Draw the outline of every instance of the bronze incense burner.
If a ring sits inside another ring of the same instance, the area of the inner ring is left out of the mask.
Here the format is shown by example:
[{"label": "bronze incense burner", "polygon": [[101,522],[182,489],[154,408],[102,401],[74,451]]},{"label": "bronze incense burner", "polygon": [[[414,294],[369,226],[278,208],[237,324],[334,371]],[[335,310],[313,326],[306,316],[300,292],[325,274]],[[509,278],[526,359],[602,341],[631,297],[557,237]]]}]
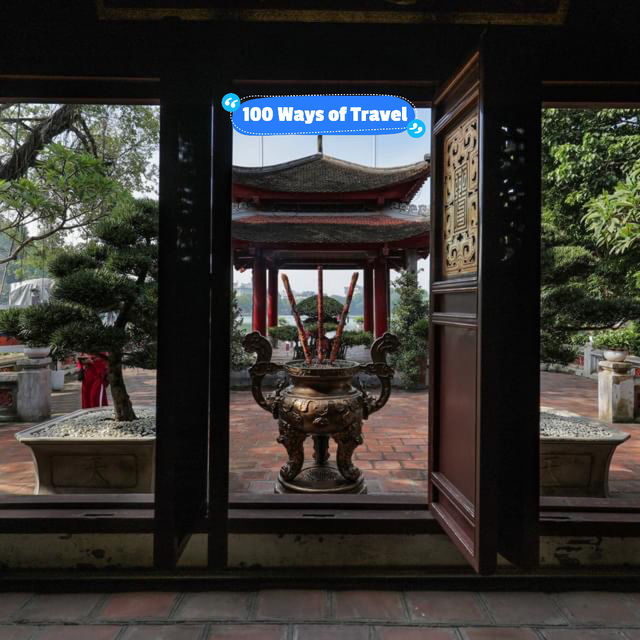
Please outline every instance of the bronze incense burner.
[{"label": "bronze incense burner", "polygon": [[[362,422],[386,404],[390,395],[393,368],[386,363],[386,354],[398,348],[398,338],[388,332],[375,341],[371,348],[371,362],[366,364],[345,360],[336,360],[332,363],[308,363],[303,360],[293,360],[282,365],[271,362],[272,350],[269,341],[258,332],[252,332],[244,338],[244,350],[257,353],[257,361],[249,370],[252,381],[252,393],[257,404],[270,413],[278,422],[279,435],[277,441],[285,447],[289,461],[281,468],[276,485],[276,492],[331,493],[367,493],[362,472],[352,463],[352,456],[356,448],[363,443]],[[377,376],[382,384],[379,396],[375,397],[363,390],[354,376],[362,372]],[[265,375],[283,370],[287,377],[274,393],[263,395],[262,384]],[[312,437],[314,447],[313,464],[304,465],[304,443],[308,435]],[[330,437],[337,443],[336,464],[330,463],[329,444]]]}]

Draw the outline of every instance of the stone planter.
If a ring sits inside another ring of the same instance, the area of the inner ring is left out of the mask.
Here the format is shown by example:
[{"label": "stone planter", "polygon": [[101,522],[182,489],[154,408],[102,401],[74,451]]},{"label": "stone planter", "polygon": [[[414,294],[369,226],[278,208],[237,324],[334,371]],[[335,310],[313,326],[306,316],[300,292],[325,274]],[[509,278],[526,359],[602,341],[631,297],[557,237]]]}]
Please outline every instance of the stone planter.
[{"label": "stone planter", "polygon": [[51,349],[49,346],[40,346],[38,347],[25,347],[23,350],[24,355],[28,358],[35,359],[48,357]]},{"label": "stone planter", "polygon": [[[51,436],[46,433],[49,427],[76,417],[98,411],[104,411],[104,407],[77,411],[16,433],[16,439],[30,448],[36,470],[36,481],[35,494],[101,493],[152,493],[154,488],[155,448],[155,436],[107,438],[101,437],[85,437]],[[143,409],[136,406],[136,411]]]},{"label": "stone planter", "polygon": [[624,362],[628,356],[628,351],[624,350],[604,349],[603,354],[605,360],[612,362]]},{"label": "stone planter", "polygon": [[610,462],[616,447],[630,438],[629,434],[611,428],[603,423],[564,412],[552,411],[541,408],[540,461],[540,496],[588,497],[608,497],[608,481]]}]

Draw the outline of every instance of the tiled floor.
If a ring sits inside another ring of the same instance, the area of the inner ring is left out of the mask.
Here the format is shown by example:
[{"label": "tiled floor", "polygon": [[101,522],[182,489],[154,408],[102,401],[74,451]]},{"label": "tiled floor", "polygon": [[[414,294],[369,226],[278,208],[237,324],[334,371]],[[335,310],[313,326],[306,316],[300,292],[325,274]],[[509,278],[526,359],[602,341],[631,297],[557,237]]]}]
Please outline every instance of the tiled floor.
[{"label": "tiled floor", "polygon": [[282,640],[640,640],[640,594],[620,594],[597,592],[540,593],[496,592],[473,593],[469,592],[379,591],[266,590],[257,592],[245,592],[77,594],[0,594],[0,640]]},{"label": "tiled floor", "polygon": [[[387,406],[364,423],[365,442],[356,450],[355,461],[364,473],[370,493],[426,493],[427,437],[427,394],[394,390]],[[271,416],[256,405],[249,391],[233,391],[231,395],[231,490],[255,493],[272,493],[277,472],[284,461],[285,451],[275,440],[277,425]],[[597,385],[595,381],[567,374],[541,372],[541,404],[593,417],[597,417]],[[16,441],[13,435],[27,425],[8,424],[0,426],[0,493],[32,493],[34,484],[33,465],[27,448]],[[632,438],[617,449],[612,462],[610,482],[612,497],[640,497],[640,425],[619,425],[619,428],[632,434]],[[132,370],[126,373],[128,387],[134,403],[142,405],[154,404],[155,398],[155,372]],[[59,414],[80,408],[79,382],[66,384],[65,391],[53,395],[54,413]]]}]

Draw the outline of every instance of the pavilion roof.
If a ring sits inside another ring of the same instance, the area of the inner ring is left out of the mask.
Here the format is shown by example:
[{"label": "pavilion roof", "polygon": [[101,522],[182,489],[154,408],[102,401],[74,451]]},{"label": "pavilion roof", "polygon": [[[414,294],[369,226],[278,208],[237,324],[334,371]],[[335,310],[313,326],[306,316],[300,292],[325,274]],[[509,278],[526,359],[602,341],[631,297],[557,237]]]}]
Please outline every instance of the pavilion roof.
[{"label": "pavilion roof", "polygon": [[402,185],[406,187],[395,192],[391,200],[408,202],[428,177],[430,173],[430,160],[426,159],[413,164],[389,168],[377,168],[349,162],[320,153],[283,163],[262,167],[233,167],[233,180],[235,185],[269,193],[334,194],[379,191]]},{"label": "pavilion roof", "polygon": [[392,211],[390,212],[373,212],[359,215],[330,213],[320,214],[296,214],[249,212],[233,216],[232,227],[232,234],[235,239],[252,243],[266,244],[271,243],[293,244],[298,243],[381,243],[398,241],[426,234],[430,231],[429,217]]}]

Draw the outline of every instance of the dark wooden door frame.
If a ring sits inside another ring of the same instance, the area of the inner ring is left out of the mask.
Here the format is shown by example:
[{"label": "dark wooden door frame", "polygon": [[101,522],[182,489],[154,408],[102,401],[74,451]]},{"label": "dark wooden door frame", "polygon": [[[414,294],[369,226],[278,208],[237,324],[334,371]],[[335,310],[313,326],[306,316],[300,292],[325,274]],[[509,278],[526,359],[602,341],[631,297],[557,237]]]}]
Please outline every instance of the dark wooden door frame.
[{"label": "dark wooden door frame", "polygon": [[[430,391],[429,432],[429,474],[430,510],[478,573],[494,572],[499,552],[517,565],[535,566],[538,555],[539,346],[540,102],[536,91],[540,77],[525,47],[514,49],[514,42],[495,33],[486,33],[477,51],[434,98],[432,155],[434,159],[432,185]],[[454,403],[447,389],[456,389],[457,398]],[[511,346],[517,342],[522,348],[517,351]]]}]

